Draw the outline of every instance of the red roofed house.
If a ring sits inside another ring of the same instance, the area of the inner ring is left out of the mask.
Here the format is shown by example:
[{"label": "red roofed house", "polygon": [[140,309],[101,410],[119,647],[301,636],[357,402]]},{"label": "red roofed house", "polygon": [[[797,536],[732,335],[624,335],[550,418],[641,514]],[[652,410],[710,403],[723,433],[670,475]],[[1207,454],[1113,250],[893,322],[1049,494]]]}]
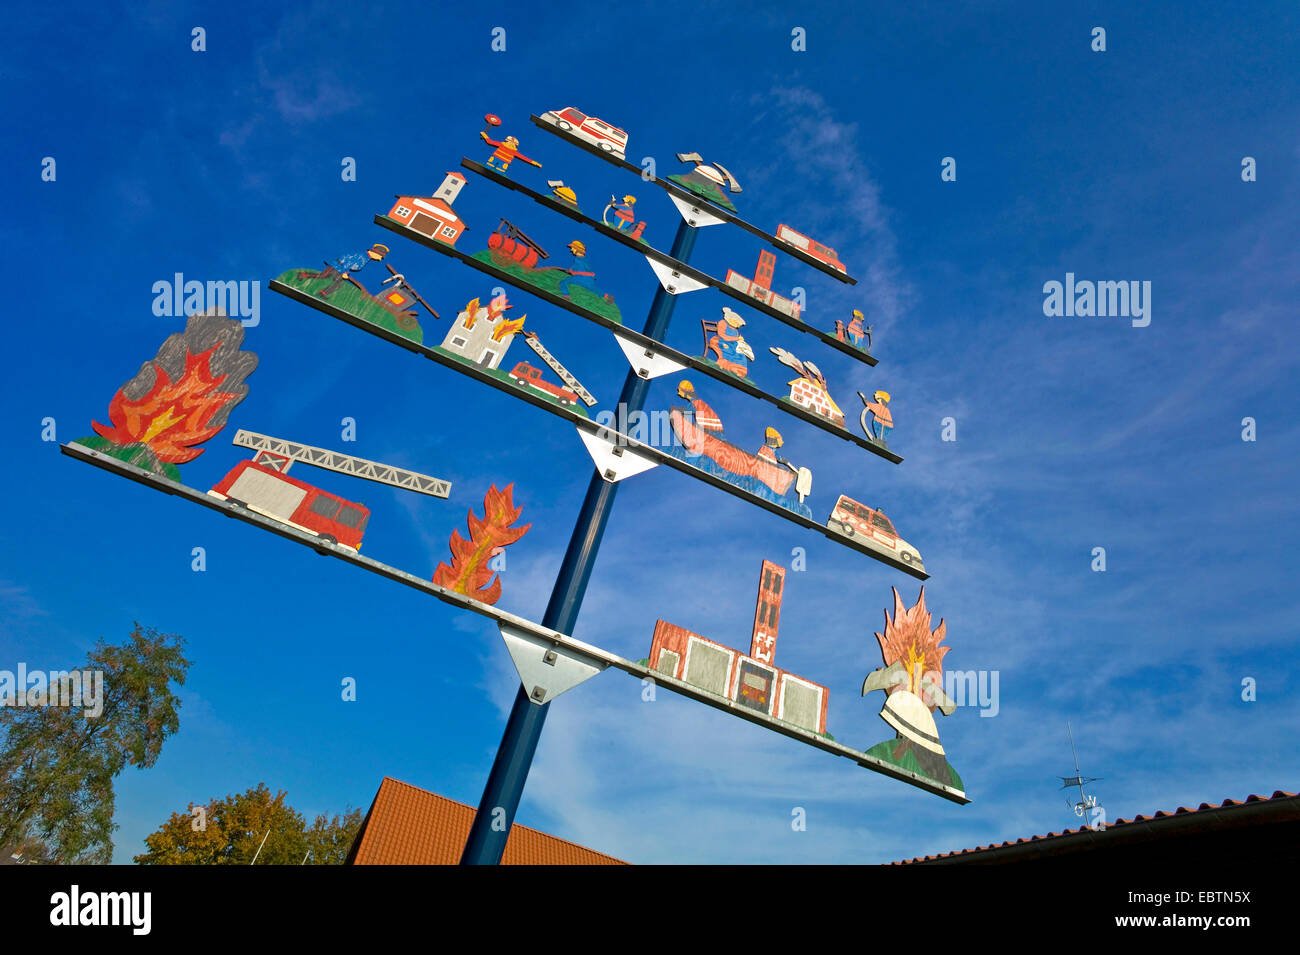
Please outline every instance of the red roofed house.
[{"label": "red roofed house", "polygon": [[388,216],[418,233],[453,246],[466,227],[465,223],[452,209],[452,204],[467,180],[457,172],[449,172],[435,195],[427,198],[404,196],[398,196]]},{"label": "red roofed house", "polygon": [[1120,819],[1099,829],[1087,827],[897,862],[893,865],[984,865],[1038,863],[1097,863],[1112,867],[1184,864],[1195,866],[1222,866],[1225,872],[1249,863],[1266,862],[1271,866],[1300,863],[1300,794],[1275,790],[1271,797],[1251,795],[1243,802],[1228,799],[1218,805],[1203,803],[1196,808],[1181,807],[1174,812],[1160,811],[1149,817],[1140,815],[1130,820]]},{"label": "red roofed house", "polygon": [[[451,865],[458,864],[476,812],[475,808],[389,777],[385,777],[349,851],[346,863],[350,865]],[[516,823],[511,828],[502,860],[505,865],[627,865],[621,860]]]}]

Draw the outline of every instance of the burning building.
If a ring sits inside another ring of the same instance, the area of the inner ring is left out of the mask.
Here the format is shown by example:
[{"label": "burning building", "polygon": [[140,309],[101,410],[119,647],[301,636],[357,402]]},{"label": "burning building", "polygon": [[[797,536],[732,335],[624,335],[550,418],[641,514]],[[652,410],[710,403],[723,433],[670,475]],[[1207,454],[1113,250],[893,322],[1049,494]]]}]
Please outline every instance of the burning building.
[{"label": "burning building", "polygon": [[458,315],[442,344],[442,348],[477,365],[493,369],[498,368],[515,334],[522,329],[526,315],[510,320],[505,319],[505,312],[512,307],[503,293],[490,302],[488,306],[481,307],[479,298],[473,299]]}]

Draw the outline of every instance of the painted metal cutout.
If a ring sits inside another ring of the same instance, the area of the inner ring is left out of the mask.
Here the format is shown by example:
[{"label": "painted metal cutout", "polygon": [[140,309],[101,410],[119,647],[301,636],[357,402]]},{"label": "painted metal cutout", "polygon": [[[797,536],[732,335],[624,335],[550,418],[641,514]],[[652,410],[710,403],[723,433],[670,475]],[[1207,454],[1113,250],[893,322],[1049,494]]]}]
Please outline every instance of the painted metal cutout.
[{"label": "painted metal cutout", "polygon": [[450,482],[377,462],[240,429],[232,442],[255,451],[253,459],[240,462],[211,489],[208,494],[320,538],[322,542],[359,551],[370,515],[369,509],[363,504],[346,499],[289,476],[288,472],[295,461],[369,480],[444,498],[450,495]]},{"label": "painted metal cutout", "polygon": [[454,247],[459,237],[468,227],[451,207],[467,180],[462,174],[454,172],[448,172],[438,191],[430,197],[398,195],[387,216],[417,233]]},{"label": "painted metal cutout", "polygon": [[648,661],[649,669],[733,701],[744,708],[827,737],[826,724],[829,690],[824,686],[794,675],[775,666],[774,659],[786,573],[785,568],[764,559],[761,566],[758,595],[748,654],[704,637],[678,625],[657,620]]},{"label": "painted metal cutout", "polygon": [[824,417],[840,428],[845,428],[845,419],[842,411],[830,396],[825,378],[818,367],[810,361],[802,361],[785,349],[773,346],[768,349],[783,364],[795,371],[798,377],[788,382],[790,393],[787,400],[810,412]]},{"label": "painted metal cutout", "polygon": [[840,495],[826,522],[828,529],[877,551],[887,554],[924,573],[924,565],[918,550],[899,536],[891,520],[880,510],[868,507],[845,495]]},{"label": "painted metal cutout", "polygon": [[701,324],[705,342],[703,358],[721,369],[742,378],[748,378],[749,364],[756,357],[740,330],[747,323],[739,314],[724,305],[721,320],[702,320]]},{"label": "painted metal cutout", "polygon": [[818,242],[799,232],[783,224],[778,224],[775,237],[779,242],[803,253],[829,266],[844,275],[848,274],[844,265],[839,259],[835,250]]},{"label": "painted metal cutout", "polygon": [[549,352],[543,345],[538,335],[531,331],[522,332],[526,343],[557,375],[564,383],[566,387],[589,407],[593,406],[598,402],[585,388],[578,379]]},{"label": "painted metal cutout", "polygon": [[484,498],[484,517],[478,518],[471,507],[468,513],[469,539],[464,539],[453,529],[449,542],[452,558],[452,564],[439,563],[432,577],[433,583],[487,604],[495,604],[501,596],[501,578],[494,575],[492,558],[502,554],[505,547],[517,541],[530,529],[531,525],[514,526],[522,512],[522,507],[515,507],[512,498],[513,482],[500,491],[492,484]]},{"label": "painted metal cutout", "polygon": [[865,407],[860,415],[860,422],[863,430],[867,437],[883,447],[887,447],[887,435],[894,427],[892,413],[888,406],[891,400],[890,394],[882,390],[876,390],[871,401],[861,392],[857,392]]},{"label": "painted metal cutout", "polygon": [[[494,147],[494,152],[484,165],[500,173],[506,174],[512,162],[517,160],[541,169],[541,163],[518,152],[519,140],[513,136],[507,136],[501,141],[493,140],[486,130],[480,132],[480,136],[487,145]],[[489,128],[499,127],[502,121],[494,114],[487,114],[484,118]]]},{"label": "painted metal cutout", "polygon": [[419,343],[423,342],[423,332],[417,317],[417,306],[422,308],[436,319],[440,316],[390,263],[383,263],[391,276],[382,281],[379,293],[372,295],[355,276],[371,263],[383,261],[390,252],[385,244],[377,243],[364,252],[344,254],[320,270],[291,269],[279,275],[274,281],[326,301],[354,317]]},{"label": "painted metal cutout", "polygon": [[489,238],[489,249],[473,254],[472,258],[504,271],[519,282],[568,299],[576,305],[621,323],[621,315],[612,295],[600,292],[595,283],[595,275],[586,259],[586,244],[577,239],[568,244],[567,249],[571,256],[570,267],[538,266],[539,261],[550,257],[540,245],[511,222],[503,218],[499,227]]},{"label": "painted metal cutout", "polygon": [[839,319],[835,320],[835,337],[841,342],[848,344],[869,355],[872,344],[872,325],[864,325],[865,317],[859,309],[853,309],[848,324]]},{"label": "painted metal cutout", "polygon": [[610,201],[603,210],[601,220],[605,225],[644,243],[646,241],[643,237],[646,226],[645,220],[637,221],[634,210],[636,197],[628,193],[620,200],[617,196],[611,195]]},{"label": "painted metal cutout", "polygon": [[180,483],[179,465],[195,459],[204,450],[196,447],[214,436],[226,425],[231,409],[246,397],[249,387],[245,379],[258,367],[255,353],[240,350],[245,330],[241,322],[216,310],[187,316],[185,330],[168,336],[153,359],[143,364],[137,374],[116,392],[109,404],[109,426],[92,420],[96,435],[79,439],[76,443],[144,469],[173,482]]},{"label": "painted metal cutout", "polygon": [[932,616],[926,606],[923,586],[917,602],[912,608],[905,608],[897,589],[893,589],[894,615],[892,620],[886,609],[884,633],[874,633],[880,647],[885,666],[874,671],[864,680],[862,695],[882,689],[887,695],[881,716],[897,733],[897,738],[880,743],[866,751],[867,755],[888,761],[904,769],[924,775],[944,785],[964,791],[962,780],[949,764],[932,714],[937,709],[948,716],[955,712],[955,704],[943,690],[942,660],[950,648],[940,645],[946,634],[946,624],[942,619],[936,629],[930,630]]},{"label": "painted metal cutout", "polygon": [[561,180],[548,180],[547,185],[551,188],[553,197],[577,210],[579,206],[575,191]]},{"label": "painted metal cutout", "polygon": [[804,502],[811,491],[812,473],[807,467],[797,466],[778,454],[784,443],[783,437],[774,427],[765,428],[764,445],[752,454],[722,439],[724,429],[721,419],[709,405],[697,397],[692,382],[683,379],[676,393],[689,404],[682,406],[673,406],[669,413],[670,424],[678,443],[669,444],[665,451],[707,472],[723,478],[741,489],[775,503],[811,519],[811,510]]},{"label": "painted metal cutout", "polygon": [[738,210],[722,190],[725,186],[733,195],[742,192],[740,184],[730,172],[719,163],[706,164],[702,156],[695,152],[675,154],[680,162],[694,164],[692,171],[686,174],[669,175],[668,180],[734,213]]},{"label": "painted metal cutout", "polygon": [[760,254],[754,276],[751,280],[730,269],[726,272],[725,284],[797,320],[801,320],[801,308],[798,304],[771,291],[776,260],[775,254],[763,249]]},{"label": "painted metal cutout", "polygon": [[593,405],[595,400],[568,370],[543,348],[539,352],[540,338],[534,349],[558,373],[567,386],[571,380],[577,388],[558,386],[546,380],[542,370],[524,361],[518,362],[507,372],[502,369],[502,363],[516,334],[522,333],[532,346],[531,332],[523,332],[526,315],[510,319],[506,313],[514,307],[503,292],[484,306],[478,298],[473,299],[460,311],[440,346],[434,346],[434,350],[476,367],[479,371],[533,392],[585,416],[587,410],[578,403]]},{"label": "painted metal cutout", "polygon": [[555,127],[604,151],[621,160],[625,160],[625,153],[629,135],[621,129],[569,106],[560,110],[548,111],[542,114],[540,118]]}]

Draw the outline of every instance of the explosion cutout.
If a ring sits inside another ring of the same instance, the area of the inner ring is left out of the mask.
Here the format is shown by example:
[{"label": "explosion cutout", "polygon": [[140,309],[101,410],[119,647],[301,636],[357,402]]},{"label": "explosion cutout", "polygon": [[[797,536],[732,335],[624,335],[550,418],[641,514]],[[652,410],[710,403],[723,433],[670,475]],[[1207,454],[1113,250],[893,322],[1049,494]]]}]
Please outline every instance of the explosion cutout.
[{"label": "explosion cutout", "polygon": [[896,588],[891,588],[894,596],[894,615],[892,621],[886,609],[884,634],[874,633],[880,646],[885,665],[869,674],[863,682],[862,695],[882,689],[888,694],[880,715],[897,733],[896,739],[876,744],[866,753],[964,792],[964,785],[956,772],[947,762],[932,713],[937,708],[946,715],[951,715],[957,707],[942,689],[942,660],[950,648],[940,645],[946,634],[946,625],[942,618],[935,630],[930,630],[932,616],[926,607],[923,586],[917,604],[906,609]]},{"label": "explosion cutout", "polygon": [[91,421],[97,435],[78,440],[77,444],[112,456],[174,482],[180,483],[179,465],[195,459],[203,450],[195,447],[213,437],[225,426],[232,408],[246,397],[249,388],[245,380],[256,368],[259,360],[254,353],[240,350],[245,329],[239,320],[227,318],[219,309],[188,316],[185,331],[172,334],[163,343],[154,359],[143,364],[138,374],[119,389],[108,406],[112,427]]},{"label": "explosion cutout", "polygon": [[531,523],[518,527],[512,526],[520,517],[523,508],[512,505],[513,482],[500,491],[492,484],[484,498],[484,518],[477,518],[472,508],[468,513],[469,540],[462,538],[456,530],[452,532],[449,543],[453,558],[451,566],[440,562],[432,577],[433,583],[486,604],[495,604],[501,596],[501,581],[499,576],[493,577],[492,558],[502,553],[505,547],[519,540],[530,529]]}]

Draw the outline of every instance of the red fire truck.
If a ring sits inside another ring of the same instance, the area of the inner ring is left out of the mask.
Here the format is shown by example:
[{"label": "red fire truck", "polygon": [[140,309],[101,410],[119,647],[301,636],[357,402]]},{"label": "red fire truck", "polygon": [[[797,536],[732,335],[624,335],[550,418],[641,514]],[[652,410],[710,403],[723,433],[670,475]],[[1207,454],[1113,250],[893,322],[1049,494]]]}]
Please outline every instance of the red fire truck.
[{"label": "red fire truck", "polygon": [[775,237],[780,241],[830,266],[843,274],[848,274],[845,266],[840,262],[834,249],[824,245],[783,224],[778,224]]},{"label": "red fire truck", "polygon": [[548,394],[555,398],[563,405],[571,405],[576,402],[577,396],[574,392],[555,385],[545,380],[541,370],[525,362],[519,362],[510,373],[510,378],[519,386],[531,386]]},{"label": "red fire truck", "polygon": [[359,550],[370,512],[364,505],[348,501],[251,460],[239,462],[209,493],[216,498],[242,504],[250,510],[317,536],[326,542]]}]

